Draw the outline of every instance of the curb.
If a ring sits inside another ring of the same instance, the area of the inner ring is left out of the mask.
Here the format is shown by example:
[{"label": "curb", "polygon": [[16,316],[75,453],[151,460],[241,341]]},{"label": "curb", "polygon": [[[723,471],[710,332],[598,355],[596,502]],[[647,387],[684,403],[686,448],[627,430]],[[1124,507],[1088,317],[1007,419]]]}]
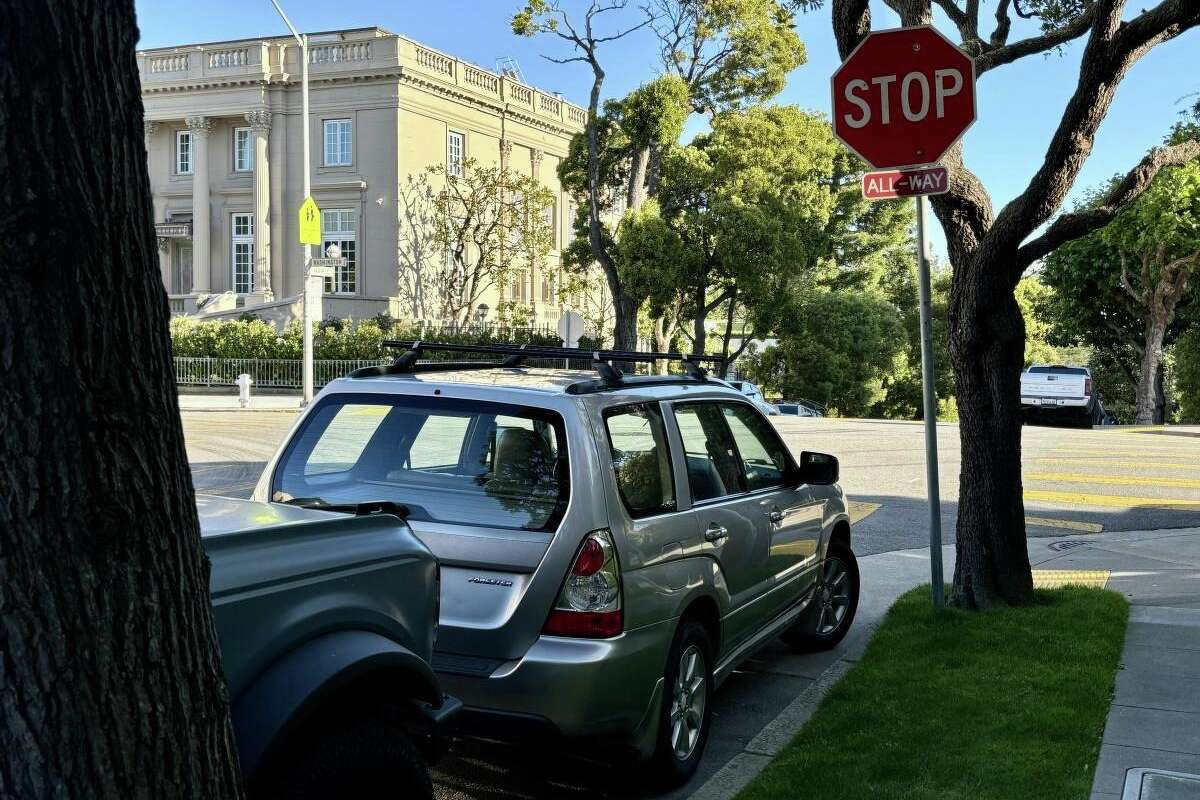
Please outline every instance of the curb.
[{"label": "curb", "polygon": [[694,792],[689,795],[690,800],[731,800],[769,765],[772,760],[791,742],[813,715],[830,688],[855,665],[878,626],[871,626],[869,635],[858,645],[850,648],[828,667],[752,739],[747,744],[742,751],[733,757]]}]

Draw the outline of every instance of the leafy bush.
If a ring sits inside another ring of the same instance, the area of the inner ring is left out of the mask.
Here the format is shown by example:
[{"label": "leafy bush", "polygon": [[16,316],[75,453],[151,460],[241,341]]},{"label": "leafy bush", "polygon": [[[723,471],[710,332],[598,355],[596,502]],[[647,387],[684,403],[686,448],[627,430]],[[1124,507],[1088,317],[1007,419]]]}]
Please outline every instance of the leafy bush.
[{"label": "leafy bush", "polygon": [[1175,360],[1174,373],[1176,396],[1180,404],[1179,421],[1186,423],[1200,423],[1200,325],[1193,325],[1178,340],[1174,349]]},{"label": "leafy bush", "polygon": [[[346,320],[329,320],[314,326],[314,355],[316,359],[343,359],[376,360],[393,356],[396,352],[382,346],[385,339],[422,340],[466,344],[494,344],[509,343],[561,346],[559,337],[526,328],[494,328],[441,331],[397,322],[385,315],[357,322]],[[272,324],[256,319],[214,322],[196,322],[182,317],[171,320],[170,332],[175,356],[256,359],[298,359],[302,357],[302,325],[297,322],[290,323],[281,334]],[[461,359],[453,354],[430,354],[430,358]]]}]

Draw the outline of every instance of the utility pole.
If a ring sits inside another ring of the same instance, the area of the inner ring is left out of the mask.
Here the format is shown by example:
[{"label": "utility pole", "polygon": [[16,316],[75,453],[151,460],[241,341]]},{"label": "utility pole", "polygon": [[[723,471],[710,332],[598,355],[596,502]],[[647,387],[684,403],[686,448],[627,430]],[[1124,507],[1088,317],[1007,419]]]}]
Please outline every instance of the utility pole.
[{"label": "utility pole", "polygon": [[[307,35],[299,33],[285,13],[277,0],[270,1],[283,20],[300,47],[302,85],[302,138],[303,160],[303,194],[306,199],[311,197],[311,165],[309,99],[309,59]],[[302,386],[302,408],[311,403],[313,395],[313,339],[309,297],[311,249],[309,244],[302,244],[303,272],[302,323],[303,327]]]}]

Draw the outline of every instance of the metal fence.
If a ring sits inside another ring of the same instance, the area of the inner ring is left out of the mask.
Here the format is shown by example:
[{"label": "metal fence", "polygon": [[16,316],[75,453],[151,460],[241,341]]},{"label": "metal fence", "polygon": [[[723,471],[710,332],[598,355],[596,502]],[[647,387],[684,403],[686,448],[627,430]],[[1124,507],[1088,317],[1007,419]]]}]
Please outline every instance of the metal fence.
[{"label": "metal fence", "polygon": [[[250,374],[255,386],[261,388],[302,388],[302,361],[298,359],[247,359],[196,357],[174,357],[176,383],[180,386],[233,386],[239,374]],[[358,368],[391,363],[391,359],[356,360],[350,359],[323,359],[314,361],[314,386],[319,387]]]}]

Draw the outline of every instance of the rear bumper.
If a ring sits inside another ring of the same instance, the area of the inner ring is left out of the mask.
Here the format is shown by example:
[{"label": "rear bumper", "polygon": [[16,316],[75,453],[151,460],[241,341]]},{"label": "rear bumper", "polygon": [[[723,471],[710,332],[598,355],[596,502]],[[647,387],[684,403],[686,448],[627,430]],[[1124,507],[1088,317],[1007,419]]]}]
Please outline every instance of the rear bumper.
[{"label": "rear bumper", "polygon": [[470,732],[472,722],[488,721],[488,734],[505,738],[505,720],[513,723],[511,732],[515,738],[531,729],[555,733],[569,738],[598,737],[622,739],[637,745],[658,722],[658,691],[674,629],[674,619],[628,631],[613,639],[593,640],[541,636],[521,659],[503,662],[486,676],[458,671],[438,671],[438,676],[445,690],[462,699],[465,707],[463,732]]},{"label": "rear bumper", "polygon": [[1076,410],[1089,407],[1092,402],[1092,397],[1045,397],[1024,395],[1020,398],[1023,409],[1033,409],[1050,411],[1063,408]]}]

